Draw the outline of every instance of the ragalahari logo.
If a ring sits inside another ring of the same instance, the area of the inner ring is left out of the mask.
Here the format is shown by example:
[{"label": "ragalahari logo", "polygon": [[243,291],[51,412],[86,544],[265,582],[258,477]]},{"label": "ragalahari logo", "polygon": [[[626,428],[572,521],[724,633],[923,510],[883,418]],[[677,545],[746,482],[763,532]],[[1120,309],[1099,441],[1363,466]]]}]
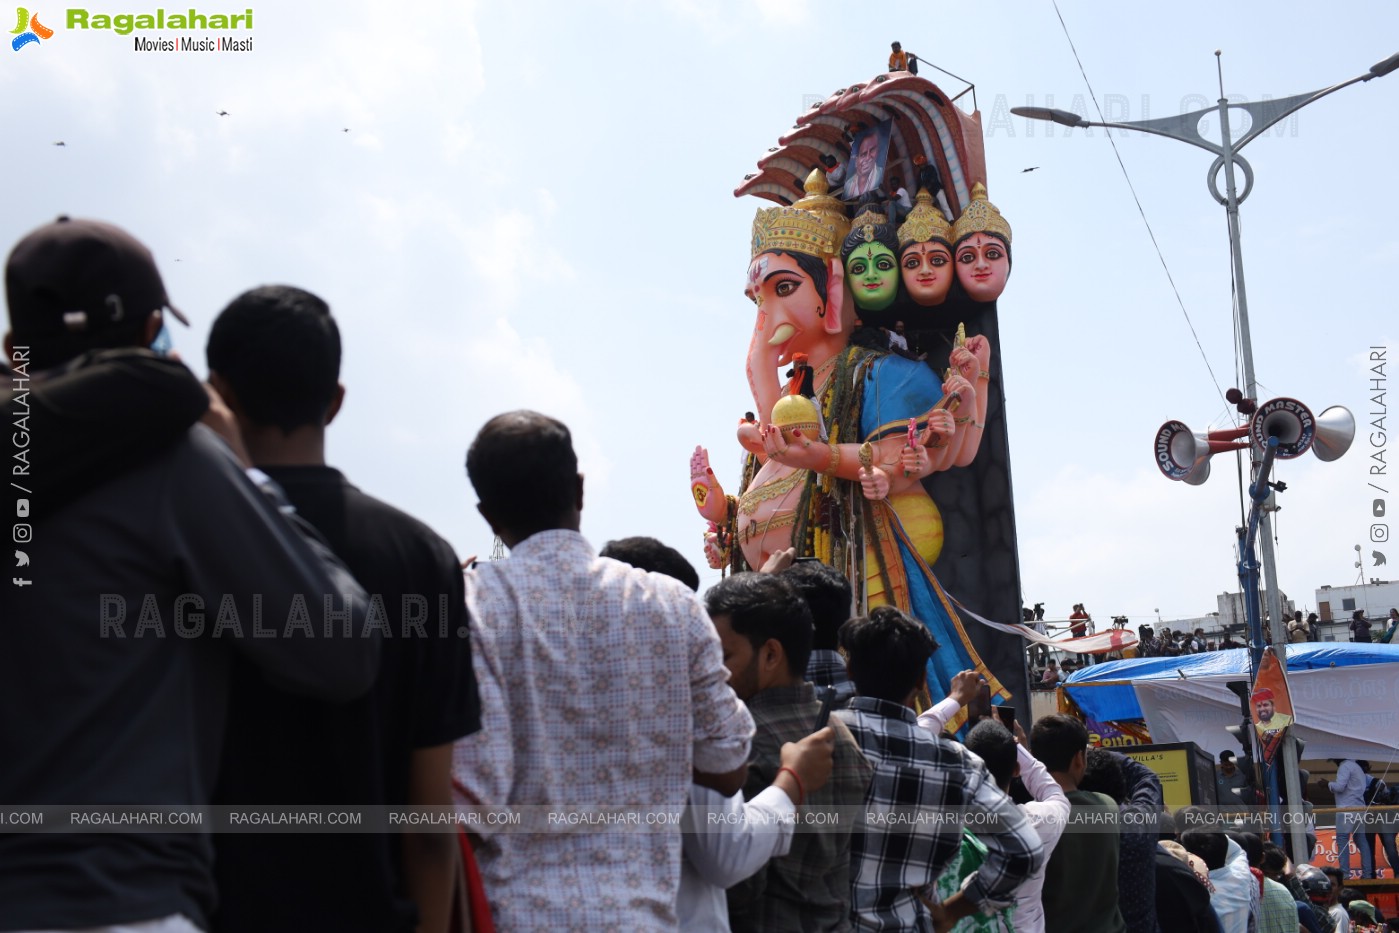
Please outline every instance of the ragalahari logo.
[{"label": "ragalahari logo", "polygon": [[17,8],[17,21],[16,26],[11,32],[16,36],[12,41],[12,49],[17,52],[28,44],[36,44],[43,40],[51,39],[54,32],[39,21],[37,13],[31,15],[26,8]]}]

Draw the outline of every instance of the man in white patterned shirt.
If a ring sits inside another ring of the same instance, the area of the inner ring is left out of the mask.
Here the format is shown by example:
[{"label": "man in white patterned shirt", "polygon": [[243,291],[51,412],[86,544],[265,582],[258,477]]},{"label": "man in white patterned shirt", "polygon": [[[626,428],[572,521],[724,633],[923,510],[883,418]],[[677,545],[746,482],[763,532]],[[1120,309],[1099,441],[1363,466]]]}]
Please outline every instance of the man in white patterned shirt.
[{"label": "man in white patterned shirt", "polygon": [[496,927],[501,931],[586,929],[675,930],[681,844],[680,831],[608,830],[570,824],[566,817],[622,807],[642,814],[680,814],[693,780],[728,795],[742,787],[753,729],[752,718],[729,686],[718,637],[696,596],[680,582],[597,556],[579,530],[583,483],[566,425],[540,414],[522,411],[496,416],[482,428],[467,455],[467,470],[480,501],[477,507],[512,553],[508,559],[485,564],[467,575],[474,665],[481,696],[482,730],[455,745],[453,776],[466,803],[523,810],[526,821],[545,811],[566,815],[543,832],[495,831],[480,825],[477,855]]}]

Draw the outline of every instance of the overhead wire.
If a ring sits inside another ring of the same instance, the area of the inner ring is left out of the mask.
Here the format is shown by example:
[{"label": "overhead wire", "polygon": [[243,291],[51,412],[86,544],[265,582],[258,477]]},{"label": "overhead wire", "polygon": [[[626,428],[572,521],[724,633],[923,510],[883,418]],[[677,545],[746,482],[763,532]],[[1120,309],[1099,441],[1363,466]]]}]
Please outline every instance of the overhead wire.
[{"label": "overhead wire", "polygon": [[[1110,128],[1104,130],[1164,272],[1199,353],[1220,398],[1226,404],[1226,412],[1231,409],[1197,333],[1147,215],[1116,144]],[[1107,122],[1056,0],[1051,1],[1101,123]],[[1230,272],[1234,334],[1234,365],[1237,382],[1241,381],[1241,341],[1236,282],[1231,261]],[[1244,499],[1245,484],[1242,463],[1238,463],[1241,525],[1246,524]]]},{"label": "overhead wire", "polygon": [[[1224,394],[1192,322],[1152,227],[1110,130],[1105,128],[1105,132],[1148,234],[1179,307],[1216,390],[1223,402]],[[1077,50],[1058,5],[1057,0],[1052,0],[1055,11],[1098,115],[1100,122],[1107,122]]]}]

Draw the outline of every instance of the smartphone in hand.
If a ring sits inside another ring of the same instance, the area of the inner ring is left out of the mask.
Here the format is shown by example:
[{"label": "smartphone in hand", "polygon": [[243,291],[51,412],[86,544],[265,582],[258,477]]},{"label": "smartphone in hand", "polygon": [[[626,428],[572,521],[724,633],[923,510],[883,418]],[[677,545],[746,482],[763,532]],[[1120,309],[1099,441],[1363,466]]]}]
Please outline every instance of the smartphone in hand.
[{"label": "smartphone in hand", "polygon": [[994,714],[989,685],[983,678],[976,694],[968,706],[969,721],[973,725]]},{"label": "smartphone in hand", "polygon": [[828,725],[831,711],[835,698],[836,692],[834,687],[816,687],[817,694],[821,701],[821,706],[816,723],[813,731],[818,731]]}]

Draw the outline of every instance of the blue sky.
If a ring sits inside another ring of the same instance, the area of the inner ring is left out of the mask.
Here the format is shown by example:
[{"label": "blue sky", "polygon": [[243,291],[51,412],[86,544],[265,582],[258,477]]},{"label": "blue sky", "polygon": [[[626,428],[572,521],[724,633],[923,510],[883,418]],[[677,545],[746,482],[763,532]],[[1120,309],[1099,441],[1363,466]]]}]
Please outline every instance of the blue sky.
[{"label": "blue sky", "polygon": [[[1093,106],[1052,4],[887,4],[866,10],[814,2],[419,3],[408,5],[256,2],[252,53],[136,53],[130,36],[65,30],[64,7],[29,5],[57,35],[0,57],[0,150],[9,180],[0,226],[4,247],[60,212],[117,221],[152,246],[173,299],[195,320],[174,342],[199,373],[208,325],[226,301],[250,286],[281,281],[315,290],[331,303],[345,337],[346,408],[330,432],[329,458],[362,487],[430,522],[465,556],[492,547],[462,467],[466,444],[489,416],[514,407],[536,407],[571,424],[588,484],[583,530],[595,544],[626,534],[655,534],[701,565],[700,522],[687,493],[688,453],[703,442],[725,482],[737,477],[736,417],[751,406],[742,367],[754,311],[741,293],[754,201],[730,192],[803,109],[803,101],[882,72],[891,39],[974,84],[985,131],[990,194],[1014,228],[1014,271],[999,310],[1024,598],[1061,617],[1081,601],[1097,616],[1190,617],[1214,610],[1216,594],[1236,589],[1233,529],[1241,514],[1232,456],[1216,457],[1214,476],[1203,488],[1167,483],[1152,464],[1151,438],[1162,421],[1178,418],[1198,430],[1224,423],[1228,413],[1174,296],[1103,131],[1070,131],[1009,116],[1010,106]],[[1390,75],[1322,100],[1245,150],[1258,180],[1242,211],[1243,249],[1260,395],[1351,407],[1363,429],[1350,455],[1330,465],[1308,457],[1284,465],[1277,533],[1281,587],[1307,607],[1317,586],[1355,582],[1355,550],[1399,560],[1399,547],[1371,544],[1370,434],[1369,347],[1399,353],[1396,302],[1385,273],[1399,260],[1399,188],[1393,181],[1399,77]],[[1279,98],[1353,77],[1399,49],[1399,7],[1374,3],[1129,5],[1062,1],[1060,7],[1097,98],[1119,120],[1166,116],[1210,105],[1219,97],[1213,50],[1222,48],[1226,90],[1240,99]],[[1204,187],[1209,155],[1181,144],[1134,134],[1117,144],[1221,390],[1237,383],[1225,218]],[[90,11],[151,13],[158,4],[140,0]],[[1399,453],[1386,441],[1391,481]]]}]

